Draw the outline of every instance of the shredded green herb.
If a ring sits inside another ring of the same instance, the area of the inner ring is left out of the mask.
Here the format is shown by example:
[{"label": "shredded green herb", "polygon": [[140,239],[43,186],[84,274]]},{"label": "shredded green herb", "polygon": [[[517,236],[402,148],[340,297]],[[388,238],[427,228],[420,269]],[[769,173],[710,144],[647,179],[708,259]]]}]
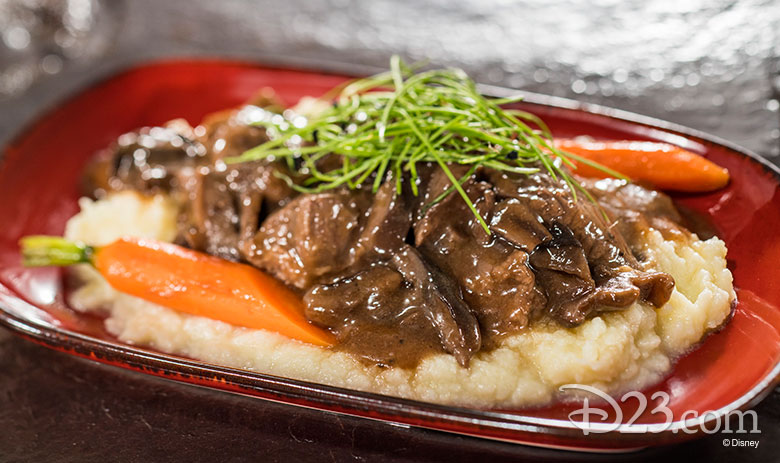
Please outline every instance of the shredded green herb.
[{"label": "shredded green herb", "polygon": [[[226,161],[241,162],[268,158],[285,160],[308,178],[298,185],[287,176],[280,174],[296,190],[307,193],[321,192],[344,185],[355,189],[373,176],[372,188],[375,192],[387,176],[393,175],[398,194],[406,181],[417,196],[418,163],[437,163],[453,186],[433,201],[440,201],[456,190],[489,235],[491,231],[462,187],[470,174],[457,179],[448,165],[453,164],[467,165],[471,174],[480,166],[518,174],[531,174],[539,171],[542,165],[554,179],[560,178],[569,186],[575,199],[578,190],[591,197],[561,165],[573,166],[571,158],[615,174],[607,169],[554,148],[549,128],[538,118],[527,112],[501,107],[522,98],[489,99],[479,93],[475,83],[460,68],[417,72],[394,55],[388,72],[356,80],[340,88],[328,109],[314,117],[305,124],[285,124],[284,130],[270,122],[259,122],[278,133],[273,139]],[[325,171],[318,169],[318,161],[332,154],[341,156],[341,165]]]}]

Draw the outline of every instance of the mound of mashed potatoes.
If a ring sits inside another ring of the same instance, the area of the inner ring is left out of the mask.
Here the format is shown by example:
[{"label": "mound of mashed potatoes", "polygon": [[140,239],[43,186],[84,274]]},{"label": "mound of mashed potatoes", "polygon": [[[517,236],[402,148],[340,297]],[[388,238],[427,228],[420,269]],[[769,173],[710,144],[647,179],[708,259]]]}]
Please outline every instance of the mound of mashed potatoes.
[{"label": "mound of mashed potatoes", "polygon": [[[705,335],[727,322],[735,296],[731,273],[726,267],[726,246],[719,238],[666,241],[658,231],[650,229],[645,235],[647,253],[658,269],[673,276],[677,285],[670,300],[660,310],[639,302],[622,311],[604,312],[573,329],[538,323],[518,334],[505,338],[496,349],[477,353],[467,369],[460,366],[452,355],[438,354],[426,358],[414,369],[372,367],[346,353],[308,345],[267,331],[242,328],[206,318],[179,313],[114,290],[92,267],[84,265],[72,269],[83,284],[70,296],[70,304],[79,311],[105,313],[107,330],[124,342],[221,365],[341,387],[437,403],[481,407],[513,407],[539,405],[563,398],[559,386],[574,383],[592,386],[613,394],[646,387],[660,381],[671,369],[675,359],[698,344]],[[163,196],[145,198],[131,192],[122,192],[97,201],[84,198],[80,202],[81,212],[68,220],[65,237],[98,246],[111,242],[124,235],[172,241],[176,234],[177,205]]]}]

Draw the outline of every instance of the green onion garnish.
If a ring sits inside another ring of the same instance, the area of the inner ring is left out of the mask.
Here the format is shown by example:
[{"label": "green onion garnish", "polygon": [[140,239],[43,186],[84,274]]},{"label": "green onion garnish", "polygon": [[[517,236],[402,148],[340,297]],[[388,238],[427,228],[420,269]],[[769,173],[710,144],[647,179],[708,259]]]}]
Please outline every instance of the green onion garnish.
[{"label": "green onion garnish", "polygon": [[[519,102],[520,98],[489,99],[479,93],[474,82],[460,69],[435,70],[416,72],[395,55],[387,72],[357,80],[337,89],[337,95],[327,110],[315,116],[302,127],[286,123],[283,128],[271,122],[257,122],[273,129],[278,136],[226,162],[241,162],[266,158],[283,159],[309,176],[300,184],[294,184],[290,178],[281,174],[295,190],[306,193],[317,193],[344,185],[355,189],[373,175],[372,187],[375,192],[387,175],[395,176],[397,193],[401,192],[403,182],[407,182],[416,196],[418,179],[417,162],[436,163],[453,183],[447,194],[457,191],[489,235],[491,231],[462,187],[468,176],[457,179],[448,164],[468,165],[471,173],[480,166],[518,174],[531,174],[539,171],[542,165],[554,179],[560,178],[570,187],[575,199],[577,190],[589,195],[561,165],[572,165],[572,156],[555,148],[548,127],[534,115],[520,110],[502,108],[506,103]],[[342,163],[325,171],[318,170],[317,161],[330,154],[341,155]],[[446,194],[435,199],[440,202]]]}]

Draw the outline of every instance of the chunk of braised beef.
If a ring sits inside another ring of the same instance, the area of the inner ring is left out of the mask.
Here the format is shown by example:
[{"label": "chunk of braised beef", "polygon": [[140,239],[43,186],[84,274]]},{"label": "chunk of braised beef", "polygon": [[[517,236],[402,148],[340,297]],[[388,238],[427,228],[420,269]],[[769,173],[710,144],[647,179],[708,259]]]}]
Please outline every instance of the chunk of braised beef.
[{"label": "chunk of braised beef", "polygon": [[[359,230],[340,264],[343,269],[329,281],[313,286],[304,297],[309,319],[336,332],[347,348],[377,362],[389,365],[412,365],[423,353],[435,351],[437,346],[452,354],[463,364],[480,348],[480,336],[478,323],[461,297],[458,285],[450,280],[441,270],[421,256],[417,250],[405,243],[412,221],[412,200],[407,192],[398,195],[393,179],[387,179],[371,199],[371,204],[365,211],[363,218],[354,222],[359,224]],[[344,236],[342,242],[350,243],[350,237]],[[319,276],[335,273],[333,268]]]},{"label": "chunk of braised beef", "polygon": [[[584,251],[568,227],[555,223],[550,228],[550,238],[538,244],[530,254],[529,262],[537,277],[537,283],[547,296],[546,310],[556,319],[568,325],[573,326],[583,322],[590,309],[591,297],[596,289],[596,284],[592,277]],[[613,302],[620,305],[629,305],[637,298],[638,294],[624,293]]]},{"label": "chunk of braised beef", "polygon": [[296,288],[304,289],[315,283],[320,277],[345,268],[352,262],[353,247],[360,232],[360,226],[371,199],[370,194],[361,190],[352,191],[344,189],[299,196],[270,215],[262,224],[247,250],[246,259],[252,264],[270,273],[285,283]]},{"label": "chunk of braised beef", "polygon": [[374,196],[370,207],[366,212],[366,216],[353,250],[353,264],[363,259],[374,260],[388,255],[403,246],[412,224],[412,213],[411,200],[408,194],[399,194],[396,190],[395,183],[391,177],[382,184]]},{"label": "chunk of braised beef", "polygon": [[638,300],[643,300],[657,307],[663,306],[670,297],[675,284],[670,275],[660,272],[643,272],[626,266],[598,285],[590,285],[587,281],[568,274],[563,274],[540,268],[536,272],[539,283],[545,290],[548,296],[547,310],[557,321],[565,326],[573,327],[582,324],[592,313],[626,308]]},{"label": "chunk of braised beef", "polygon": [[[456,204],[457,198],[452,194],[444,196],[451,188],[452,184],[447,175],[437,166],[425,163],[419,170],[420,185],[419,187],[420,193],[414,202],[414,242],[417,247],[427,239],[428,235],[435,231],[439,226],[442,218],[447,216],[437,213],[451,206]],[[449,167],[456,178],[460,178],[468,172],[468,166],[454,165]],[[451,215],[447,221],[451,221],[455,216]],[[470,219],[466,217],[461,217],[465,221]],[[470,184],[470,179],[466,184]]]},{"label": "chunk of braised beef", "polygon": [[539,173],[528,175],[516,175],[490,170],[488,175],[499,198],[504,199],[514,198],[528,210],[526,214],[531,217],[535,216],[537,221],[549,229],[551,224],[558,223],[567,226],[581,245],[589,261],[619,266],[634,259],[623,237],[613,232],[611,227],[605,220],[599,208],[582,195],[575,197],[565,182],[560,179],[556,180],[546,173]]},{"label": "chunk of braised beef", "polygon": [[405,281],[412,286],[416,303],[408,308],[415,306],[425,311],[426,316],[437,331],[445,351],[453,355],[461,365],[466,366],[469,360],[481,347],[481,335],[478,322],[460,296],[460,290],[455,282],[433,264],[426,261],[415,248],[407,245],[393,255],[392,262],[403,276]]},{"label": "chunk of braised beef", "polygon": [[690,232],[681,225],[684,220],[670,197],[661,192],[647,189],[635,184],[617,179],[582,179],[581,183],[594,197],[613,220],[615,228],[626,240],[635,256],[640,260],[644,259],[642,247],[644,233],[650,228],[658,230],[668,239],[688,237]]},{"label": "chunk of braised beef", "polygon": [[190,247],[227,259],[236,261],[244,259],[249,242],[257,231],[262,210],[272,208],[280,198],[289,196],[290,188],[273,174],[275,166],[257,161],[231,165],[223,170],[202,168],[183,183],[180,194],[184,196],[182,212],[179,217],[179,234]]},{"label": "chunk of braised beef", "polygon": [[376,263],[333,283],[313,286],[304,296],[307,319],[336,333],[339,341],[336,348],[358,355],[368,362],[385,366],[413,367],[420,358],[431,353],[441,352],[442,348],[438,336],[430,322],[421,310],[406,310],[404,293],[408,292],[400,272],[383,263]]},{"label": "chunk of braised beef", "polygon": [[556,222],[550,225],[549,234],[550,238],[544,240],[534,247],[530,255],[529,262],[534,269],[543,269],[570,275],[595,285],[590,273],[589,263],[583,249],[569,228]]},{"label": "chunk of braised beef", "polygon": [[164,127],[147,127],[134,132],[127,133],[119,137],[116,143],[98,155],[87,167],[83,180],[82,188],[87,195],[100,198],[110,191],[131,190],[147,193],[169,192],[178,186],[202,162],[206,152],[203,146],[179,131]]},{"label": "chunk of braised beef", "polygon": [[326,284],[314,285],[304,296],[307,318],[315,323],[328,328],[338,335],[340,346],[374,361],[387,365],[411,366],[424,354],[442,349],[455,357],[464,367],[481,346],[481,336],[478,322],[460,296],[460,289],[446,274],[422,257],[416,249],[404,244],[388,260],[375,262],[351,275]]},{"label": "chunk of braised beef", "polygon": [[555,319],[568,326],[576,326],[596,311],[626,307],[638,300],[644,300],[660,307],[670,298],[674,282],[671,276],[665,273],[643,270],[622,235],[612,229],[613,224],[607,222],[598,206],[584,199],[576,200],[563,181],[555,181],[550,176],[538,174],[517,178],[493,170],[489,175],[495,186],[495,191],[504,198],[492,220],[492,228],[505,239],[522,249],[530,253],[529,263],[535,274],[537,287],[545,294],[547,301],[544,309]]},{"label": "chunk of braised beef", "polygon": [[[463,297],[479,321],[488,339],[516,331],[526,326],[535,315],[534,308],[544,304],[544,296],[536,289],[534,276],[527,264],[527,253],[511,245],[497,235],[488,236],[462,199],[456,195],[450,195],[438,203],[427,208],[415,225],[416,244],[423,254],[448,274],[452,276],[462,289]],[[490,222],[493,211],[495,200],[492,188],[489,184],[470,179],[462,186],[482,217]],[[445,175],[440,171],[434,171],[426,183],[423,195],[424,200],[438,197],[440,193],[448,188],[448,184],[440,179]]]},{"label": "chunk of braised beef", "polygon": [[205,117],[201,125],[205,132],[198,138],[207,149],[209,160],[213,163],[226,158],[239,156],[244,152],[269,140],[266,128],[258,123],[266,123],[273,122],[275,117],[279,119],[284,108],[276,94],[269,88],[263,88],[242,107],[212,113]]},{"label": "chunk of braised beef", "polygon": [[227,110],[212,114],[204,120],[203,125],[205,133],[200,139],[207,150],[210,161],[215,162],[227,158],[240,156],[244,152],[269,140],[265,127],[252,124],[258,121],[268,120],[272,117],[271,113],[260,107],[252,105],[248,105],[236,110]]},{"label": "chunk of braised beef", "polygon": [[491,230],[525,252],[532,252],[537,245],[551,239],[551,235],[541,218],[517,198],[503,199],[496,206],[491,221]]}]

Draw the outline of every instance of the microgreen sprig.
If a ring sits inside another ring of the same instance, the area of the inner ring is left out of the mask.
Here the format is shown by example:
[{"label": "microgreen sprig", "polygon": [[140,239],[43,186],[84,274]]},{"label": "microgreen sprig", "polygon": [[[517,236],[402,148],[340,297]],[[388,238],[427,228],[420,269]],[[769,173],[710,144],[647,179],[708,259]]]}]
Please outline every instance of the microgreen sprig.
[{"label": "microgreen sprig", "polygon": [[[356,80],[338,89],[328,109],[311,118],[303,128],[288,124],[284,131],[275,126],[277,137],[226,161],[240,162],[269,158],[286,160],[308,176],[298,185],[285,176],[289,184],[300,192],[317,193],[344,185],[355,188],[372,178],[371,187],[375,192],[387,176],[393,175],[398,194],[407,181],[414,195],[418,194],[418,163],[436,163],[453,185],[433,202],[438,202],[453,191],[459,193],[488,235],[491,231],[462,187],[471,175],[456,178],[449,166],[455,164],[467,165],[471,174],[480,166],[517,174],[537,173],[540,165],[555,179],[561,178],[569,187],[576,201],[577,190],[591,196],[562,165],[574,166],[572,160],[583,161],[555,148],[548,127],[535,116],[526,112],[502,107],[521,98],[488,99],[479,93],[475,84],[460,68],[417,72],[394,55],[388,72]],[[341,156],[341,165],[321,171],[317,162],[331,154]]]}]

